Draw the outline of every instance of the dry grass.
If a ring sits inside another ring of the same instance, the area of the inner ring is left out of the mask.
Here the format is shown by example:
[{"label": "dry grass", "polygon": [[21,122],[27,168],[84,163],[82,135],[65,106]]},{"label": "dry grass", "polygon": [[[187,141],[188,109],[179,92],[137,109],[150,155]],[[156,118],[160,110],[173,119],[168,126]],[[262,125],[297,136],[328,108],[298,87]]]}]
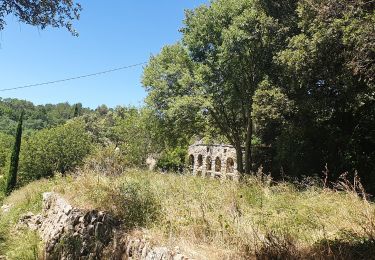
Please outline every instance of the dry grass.
[{"label": "dry grass", "polygon": [[[310,258],[314,259],[329,258],[349,259],[353,257],[364,258],[374,253],[375,209],[374,204],[361,198],[354,189],[347,186],[345,192],[313,186],[308,186],[302,190],[289,183],[270,184],[268,178],[258,177],[251,177],[240,183],[204,179],[181,175],[165,175],[133,170],[116,177],[112,177],[83,172],[76,176],[36,182],[21,189],[4,201],[16,205],[10,215],[19,216],[14,211],[21,212],[33,206],[36,211],[40,208],[38,200],[42,191],[51,190],[61,193],[74,205],[83,208],[94,208],[109,211],[124,221],[129,230],[140,232],[154,243],[180,247],[184,251],[199,259],[239,259],[243,258],[276,259]],[[8,218],[0,215],[0,224],[7,222],[8,227],[15,223]]]}]

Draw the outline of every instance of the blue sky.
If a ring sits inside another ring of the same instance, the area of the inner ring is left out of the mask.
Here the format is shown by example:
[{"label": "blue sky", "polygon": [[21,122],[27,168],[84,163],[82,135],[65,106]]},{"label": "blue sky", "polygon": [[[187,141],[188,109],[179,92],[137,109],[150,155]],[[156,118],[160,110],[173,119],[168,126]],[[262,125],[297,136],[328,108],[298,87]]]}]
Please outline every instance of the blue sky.
[{"label": "blue sky", "polygon": [[[73,37],[66,29],[49,29],[43,30],[20,23],[12,16],[8,17],[8,24],[4,30],[0,32],[0,89],[9,88],[72,77],[147,61],[151,54],[157,54],[164,45],[173,43],[182,38],[177,29],[181,28],[185,9],[191,9],[207,2],[203,0],[161,0],[157,1],[143,0],[131,0],[98,1],[80,0],[84,9],[81,14],[81,19],[74,24],[79,33],[79,37]],[[141,105],[146,94],[140,82],[143,67],[137,67],[104,75],[67,82],[27,89],[0,92],[0,97],[5,98],[9,97],[29,100],[37,104],[68,102],[72,103],[81,102],[85,106],[94,108],[101,104],[105,104],[111,107],[118,105]]]}]

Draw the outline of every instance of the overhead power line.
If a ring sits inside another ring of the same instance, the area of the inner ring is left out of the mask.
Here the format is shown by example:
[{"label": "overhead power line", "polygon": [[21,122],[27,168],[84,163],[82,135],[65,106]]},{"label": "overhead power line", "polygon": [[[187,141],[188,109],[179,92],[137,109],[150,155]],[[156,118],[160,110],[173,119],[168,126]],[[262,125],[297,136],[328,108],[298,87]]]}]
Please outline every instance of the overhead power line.
[{"label": "overhead power line", "polygon": [[100,75],[109,73],[134,67],[135,67],[147,64],[147,62],[144,62],[136,64],[120,67],[108,70],[102,71],[84,75],[57,80],[39,83],[21,86],[10,88],[0,89],[0,92],[15,90],[20,89],[29,88],[38,86],[47,85],[63,82],[70,81],[78,79],[90,77]]}]

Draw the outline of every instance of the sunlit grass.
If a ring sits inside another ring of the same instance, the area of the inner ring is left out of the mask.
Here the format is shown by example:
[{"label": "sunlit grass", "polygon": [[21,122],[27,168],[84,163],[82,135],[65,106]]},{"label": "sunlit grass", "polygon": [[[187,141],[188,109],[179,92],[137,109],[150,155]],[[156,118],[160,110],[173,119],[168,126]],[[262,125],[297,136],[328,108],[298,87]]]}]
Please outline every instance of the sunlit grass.
[{"label": "sunlit grass", "polygon": [[11,253],[15,251],[11,230],[17,222],[20,215],[28,211],[37,212],[41,211],[41,194],[45,191],[59,192],[77,207],[87,209],[98,209],[108,211],[124,221],[125,226],[132,230],[137,230],[144,234],[151,242],[172,246],[177,246],[196,257],[217,258],[244,258],[253,256],[258,252],[270,250],[270,246],[279,250],[300,250],[307,251],[312,250],[325,241],[340,241],[344,243],[353,243],[358,240],[366,241],[372,239],[374,213],[375,207],[351,191],[336,191],[313,186],[300,190],[290,183],[270,184],[256,177],[251,177],[246,181],[239,183],[228,181],[223,182],[184,175],[162,174],[133,170],[116,177],[110,177],[84,172],[77,176],[59,177],[54,179],[35,182],[13,193],[4,203],[13,205],[12,210],[7,214],[0,216],[0,233],[3,239],[1,249]]}]

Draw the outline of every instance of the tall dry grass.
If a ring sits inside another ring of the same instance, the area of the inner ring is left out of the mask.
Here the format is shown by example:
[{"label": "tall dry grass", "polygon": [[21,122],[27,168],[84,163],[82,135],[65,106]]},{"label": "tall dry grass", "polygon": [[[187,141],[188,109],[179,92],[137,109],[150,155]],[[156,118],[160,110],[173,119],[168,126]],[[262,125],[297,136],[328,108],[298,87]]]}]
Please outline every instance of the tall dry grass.
[{"label": "tall dry grass", "polygon": [[[111,212],[122,221],[128,232],[136,232],[156,244],[161,244],[173,247],[178,246],[189,255],[198,259],[302,259],[353,259],[353,257],[365,259],[374,255],[375,205],[366,198],[357,181],[351,182],[343,178],[334,189],[329,189],[310,181],[303,184],[293,184],[288,182],[274,183],[271,178],[260,171],[254,176],[248,177],[239,183],[199,178],[186,175],[162,174],[133,170],[112,177],[85,169],[75,175],[41,182],[48,182],[44,186],[62,194],[74,205],[81,208],[94,208]],[[27,188],[23,188],[7,199],[5,203],[22,204],[26,197],[22,197]],[[29,185],[28,189],[40,187],[40,181]]]}]

